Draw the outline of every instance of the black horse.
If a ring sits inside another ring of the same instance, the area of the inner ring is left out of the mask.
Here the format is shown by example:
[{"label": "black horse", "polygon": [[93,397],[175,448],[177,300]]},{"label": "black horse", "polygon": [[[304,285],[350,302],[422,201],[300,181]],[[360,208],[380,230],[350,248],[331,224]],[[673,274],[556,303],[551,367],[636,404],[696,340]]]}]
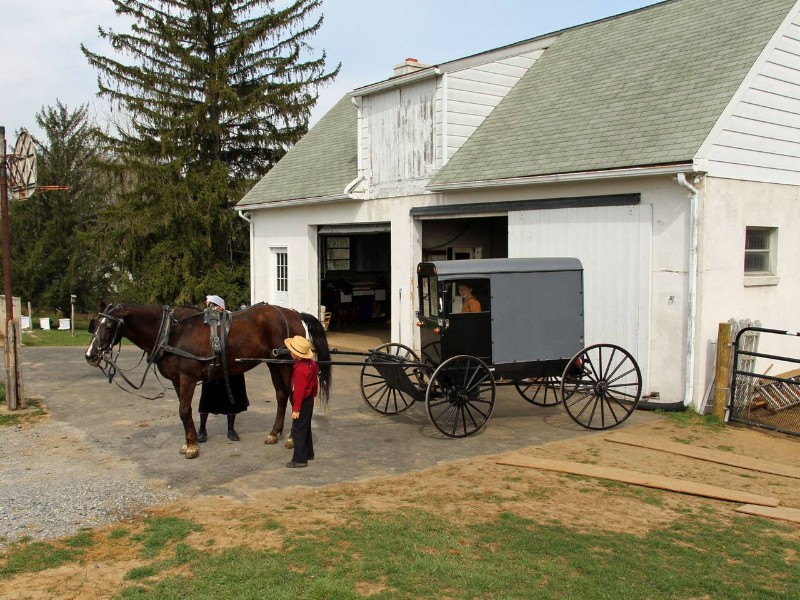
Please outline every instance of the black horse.
[{"label": "black horse", "polygon": [[[216,366],[211,344],[210,327],[203,318],[204,312],[196,307],[171,308],[159,305],[117,304],[108,306],[94,318],[94,336],[84,355],[92,367],[113,361],[113,348],[124,336],[148,354],[149,364],[155,364],[161,374],[172,382],[179,400],[179,415],[184,426],[186,442],[181,449],[186,458],[194,458],[199,455],[196,430],[192,415],[192,400],[197,383],[213,377],[222,377],[224,370],[229,375],[241,374],[258,365],[258,361],[236,362],[239,358],[274,359],[273,350],[282,348],[284,339],[298,335],[306,335],[303,324],[308,328],[308,333],[319,360],[320,398],[324,405],[328,400],[331,382],[330,352],[325,331],[319,320],[312,315],[268,304],[260,304],[233,314],[224,354],[225,364]],[[277,399],[277,411],[275,421],[265,443],[276,443],[283,431],[286,407],[290,392],[292,365],[269,362],[269,367]]]}]

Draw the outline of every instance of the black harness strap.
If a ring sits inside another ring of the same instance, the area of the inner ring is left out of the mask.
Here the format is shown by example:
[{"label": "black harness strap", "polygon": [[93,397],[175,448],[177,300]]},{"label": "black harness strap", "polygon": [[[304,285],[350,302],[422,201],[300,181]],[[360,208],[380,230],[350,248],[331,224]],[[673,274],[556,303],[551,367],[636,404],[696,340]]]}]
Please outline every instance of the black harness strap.
[{"label": "black harness strap", "polygon": [[219,359],[217,364],[212,365],[209,371],[209,381],[212,377],[214,369],[221,363],[225,385],[231,405],[235,404],[235,400],[230,385],[227,363],[226,353],[227,339],[233,318],[232,314],[225,310],[221,311],[211,308],[205,309],[205,319],[210,328],[210,343],[213,354],[212,359]]},{"label": "black harness strap", "polygon": [[276,305],[272,305],[278,312],[281,317],[282,317],[284,322],[286,326],[286,338],[290,338],[290,330],[289,326],[288,321],[283,311],[280,307]]}]

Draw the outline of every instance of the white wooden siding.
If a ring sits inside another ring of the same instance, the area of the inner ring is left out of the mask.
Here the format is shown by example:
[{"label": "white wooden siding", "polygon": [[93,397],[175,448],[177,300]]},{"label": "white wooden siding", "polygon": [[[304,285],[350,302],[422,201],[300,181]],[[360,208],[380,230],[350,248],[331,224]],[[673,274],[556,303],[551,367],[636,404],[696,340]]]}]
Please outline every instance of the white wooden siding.
[{"label": "white wooden siding", "polygon": [[424,81],[397,89],[364,97],[362,101],[362,138],[364,145],[362,149],[362,167],[369,176],[372,184],[412,179],[426,178],[432,176],[434,168],[434,106],[436,87],[434,81]]},{"label": "white wooden siding", "polygon": [[584,310],[585,344],[608,343],[620,345],[634,356],[642,369],[644,390],[648,390],[651,250],[652,228],[652,207],[648,205],[617,207],[596,207],[576,209],[553,209],[509,212],[509,257],[565,256],[578,258],[582,262],[584,271]]},{"label": "white wooden siding", "polygon": [[437,102],[437,120],[440,125],[436,134],[437,161],[442,165],[446,163],[507,94],[544,51],[537,50],[528,53],[496,60],[492,62],[448,73],[442,79],[440,86],[441,101]]},{"label": "white wooden siding", "polygon": [[714,131],[698,155],[698,159],[707,159],[706,168],[711,175],[734,179],[800,185],[800,24],[795,16],[795,22],[767,49],[763,60],[756,63],[757,72],[749,78],[749,85],[737,95],[731,111]]}]

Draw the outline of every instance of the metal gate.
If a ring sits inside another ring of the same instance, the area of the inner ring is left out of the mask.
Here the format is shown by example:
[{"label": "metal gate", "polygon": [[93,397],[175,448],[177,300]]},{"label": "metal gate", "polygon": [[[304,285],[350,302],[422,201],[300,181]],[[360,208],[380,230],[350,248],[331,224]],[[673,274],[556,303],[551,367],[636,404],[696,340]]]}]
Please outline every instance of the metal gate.
[{"label": "metal gate", "polygon": [[[744,327],[736,335],[734,343],[733,368],[729,402],[727,407],[729,420],[793,435],[800,435],[800,367],[800,359],[790,356],[789,350],[800,350],[798,346],[793,347],[793,342],[800,342],[800,333],[759,327]],[[760,343],[757,352],[751,341],[754,335],[758,336]],[[764,352],[773,348],[779,349],[772,352]],[[767,363],[767,367],[756,372]]]}]

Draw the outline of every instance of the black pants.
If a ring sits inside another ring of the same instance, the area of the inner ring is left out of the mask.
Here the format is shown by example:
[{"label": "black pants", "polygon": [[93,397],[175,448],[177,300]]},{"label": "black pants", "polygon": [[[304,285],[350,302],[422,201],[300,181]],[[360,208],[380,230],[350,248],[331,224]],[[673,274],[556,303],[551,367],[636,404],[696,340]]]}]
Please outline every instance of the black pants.
[{"label": "black pants", "polygon": [[294,451],[292,461],[296,463],[306,463],[310,458],[314,458],[314,453],[311,426],[311,422],[313,413],[314,401],[314,397],[309,397],[302,402],[299,417],[292,420],[291,436],[294,442]]}]

